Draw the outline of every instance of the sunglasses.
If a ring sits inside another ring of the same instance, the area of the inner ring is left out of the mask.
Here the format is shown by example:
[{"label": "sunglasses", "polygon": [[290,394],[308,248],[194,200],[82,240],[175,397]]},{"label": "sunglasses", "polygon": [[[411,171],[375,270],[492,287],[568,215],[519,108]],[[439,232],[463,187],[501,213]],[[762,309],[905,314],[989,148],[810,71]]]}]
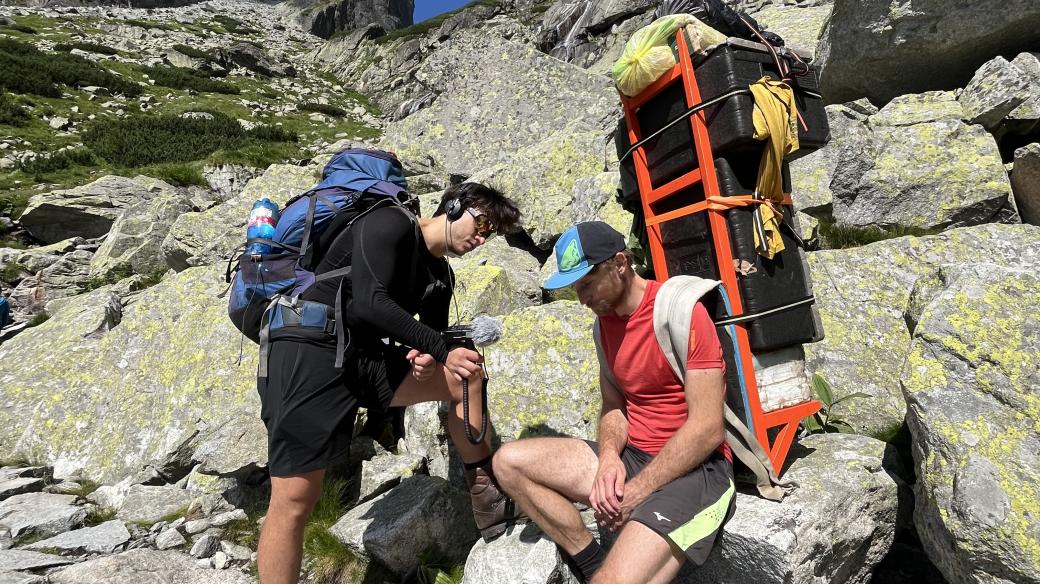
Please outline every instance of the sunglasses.
[{"label": "sunglasses", "polygon": [[487,239],[495,234],[495,224],[486,215],[475,209],[471,208],[467,208],[467,212],[473,217],[476,234],[483,238]]}]

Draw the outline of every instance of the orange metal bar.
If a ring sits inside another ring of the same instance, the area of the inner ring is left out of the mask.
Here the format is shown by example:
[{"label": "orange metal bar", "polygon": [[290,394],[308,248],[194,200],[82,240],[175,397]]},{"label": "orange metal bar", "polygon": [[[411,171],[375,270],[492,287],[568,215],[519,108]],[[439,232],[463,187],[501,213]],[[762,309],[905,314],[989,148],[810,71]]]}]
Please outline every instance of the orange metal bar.
[{"label": "orange metal bar", "polygon": [[695,169],[651,191],[644,197],[650,205],[669,197],[686,188],[696,185],[702,181],[701,173],[699,169]]}]

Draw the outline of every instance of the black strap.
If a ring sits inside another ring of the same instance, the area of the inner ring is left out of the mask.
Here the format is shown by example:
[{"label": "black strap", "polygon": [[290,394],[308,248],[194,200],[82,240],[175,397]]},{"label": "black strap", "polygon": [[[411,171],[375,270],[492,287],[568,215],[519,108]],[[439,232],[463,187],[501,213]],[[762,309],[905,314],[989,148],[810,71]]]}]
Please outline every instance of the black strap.
[{"label": "black strap", "polygon": [[631,146],[625,154],[620,157],[619,162],[623,162],[637,149],[647,142],[656,138],[664,132],[681,121],[686,119],[696,113],[721,101],[740,94],[751,94],[750,89],[737,89],[700,103],[694,106],[652,134],[640,140]]},{"label": "black strap", "polygon": [[299,252],[301,257],[305,254],[309,244],[310,236],[310,232],[313,225],[313,219],[316,208],[317,198],[311,195],[308,200],[308,209],[303,233],[303,237]]},{"label": "black strap", "polygon": [[715,322],[715,327],[720,327],[734,324],[738,324],[754,320],[774,314],[794,309],[807,304],[811,304],[815,302],[815,297],[811,295],[787,304],[754,313],[737,316]]}]

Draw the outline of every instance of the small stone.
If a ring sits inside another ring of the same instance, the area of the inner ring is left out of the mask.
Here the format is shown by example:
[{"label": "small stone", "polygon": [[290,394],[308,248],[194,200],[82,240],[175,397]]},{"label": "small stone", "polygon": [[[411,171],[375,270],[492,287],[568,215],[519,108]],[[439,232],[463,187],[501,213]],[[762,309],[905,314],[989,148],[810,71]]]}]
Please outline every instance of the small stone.
[{"label": "small stone", "polygon": [[177,529],[168,529],[157,536],[155,542],[156,548],[160,550],[165,550],[181,546],[187,543],[186,539],[181,534]]},{"label": "small stone", "polygon": [[227,555],[231,560],[237,561],[248,562],[251,558],[253,552],[247,547],[226,541],[221,541],[220,547],[221,551]]},{"label": "small stone", "polygon": [[196,560],[196,564],[201,568],[212,568],[212,563],[211,559],[207,558],[208,559],[200,559]]},{"label": "small stone", "polygon": [[192,535],[203,532],[210,528],[211,524],[209,519],[200,519],[196,520],[187,521],[183,524],[184,530],[187,534]]},{"label": "small stone", "polygon": [[212,560],[214,568],[220,570],[226,569],[229,565],[229,559],[227,555],[222,551],[217,551],[213,556]]},{"label": "small stone", "polygon": [[246,520],[248,517],[244,510],[240,509],[235,509],[235,510],[223,513],[213,516],[210,520],[210,526],[222,527],[234,521]]},{"label": "small stone", "polygon": [[195,542],[190,551],[190,555],[198,559],[209,558],[220,548],[220,539],[213,535],[205,535]]}]

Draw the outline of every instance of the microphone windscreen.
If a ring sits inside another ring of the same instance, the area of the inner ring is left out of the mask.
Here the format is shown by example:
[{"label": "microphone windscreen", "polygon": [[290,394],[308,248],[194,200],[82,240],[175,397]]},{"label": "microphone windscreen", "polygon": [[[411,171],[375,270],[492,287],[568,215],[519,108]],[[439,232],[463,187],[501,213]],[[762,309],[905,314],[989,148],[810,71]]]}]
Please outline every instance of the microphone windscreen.
[{"label": "microphone windscreen", "polygon": [[470,337],[476,346],[486,346],[498,341],[502,335],[502,325],[499,320],[489,316],[483,315],[479,315],[473,319],[471,327]]}]

